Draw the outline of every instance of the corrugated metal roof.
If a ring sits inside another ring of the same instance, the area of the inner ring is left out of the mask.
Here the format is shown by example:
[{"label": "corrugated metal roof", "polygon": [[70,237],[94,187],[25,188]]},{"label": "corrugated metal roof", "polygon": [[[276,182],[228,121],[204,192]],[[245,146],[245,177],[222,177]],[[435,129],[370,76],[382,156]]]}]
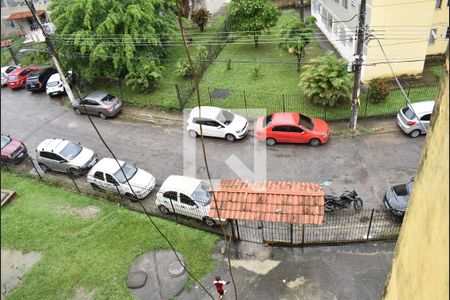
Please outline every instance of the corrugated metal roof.
[{"label": "corrugated metal roof", "polygon": [[[321,224],[324,216],[324,193],[322,188],[319,184],[296,182],[274,181],[254,181],[227,179],[223,179],[220,183],[220,187],[214,190],[221,219],[251,220],[297,224]],[[218,218],[214,198],[212,198],[209,216],[214,218]]]},{"label": "corrugated metal roof", "polygon": [[[19,12],[13,13],[6,19],[8,20],[19,20],[33,17],[32,13],[29,11],[22,11],[24,12]],[[37,16],[40,16],[46,13],[45,12],[44,10],[37,10],[36,13]]]}]

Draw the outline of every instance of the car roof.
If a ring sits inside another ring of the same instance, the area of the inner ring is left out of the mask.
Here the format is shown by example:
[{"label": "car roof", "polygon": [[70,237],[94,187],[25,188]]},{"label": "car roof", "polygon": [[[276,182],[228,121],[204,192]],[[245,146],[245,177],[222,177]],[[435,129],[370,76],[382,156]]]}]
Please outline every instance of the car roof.
[{"label": "car roof", "polygon": [[[201,116],[202,118],[215,119],[219,113],[222,109],[217,107],[207,106],[201,106]],[[190,117],[198,118],[200,110],[198,106],[194,108],[193,108],[190,114]]]},{"label": "car roof", "polygon": [[8,68],[14,67],[16,69],[20,67],[13,65],[7,65],[1,68],[1,72],[5,72]]},{"label": "car roof", "polygon": [[[97,162],[92,168],[89,174],[93,174],[98,171],[99,171],[111,174],[115,173],[119,168],[115,159],[111,158],[103,158]],[[126,162],[119,160],[118,160],[121,166]]]},{"label": "car roof", "polygon": [[272,115],[272,121],[271,125],[298,125],[298,114],[296,113],[275,113],[273,114]]},{"label": "car roof", "polygon": [[97,100],[102,100],[108,93],[101,91],[93,91],[82,98],[87,98]]},{"label": "car roof", "polygon": [[50,138],[52,139],[47,139],[43,141],[37,146],[37,150],[39,151],[52,152],[59,153],[59,151],[65,147],[70,141],[62,139]]},{"label": "car roof", "polygon": [[60,81],[61,79],[59,73],[54,73],[56,74],[52,74],[49,78],[48,82],[55,81]]},{"label": "car roof", "polygon": [[164,181],[160,189],[161,192],[170,191],[177,191],[182,192],[188,195],[188,196],[193,194],[193,193],[197,188],[201,182],[201,180],[196,178],[186,176],[172,175],[171,175]]},{"label": "car roof", "polygon": [[413,103],[410,105],[415,112],[418,113],[427,113],[432,112],[435,104],[435,101],[431,100],[429,101],[417,102]]}]

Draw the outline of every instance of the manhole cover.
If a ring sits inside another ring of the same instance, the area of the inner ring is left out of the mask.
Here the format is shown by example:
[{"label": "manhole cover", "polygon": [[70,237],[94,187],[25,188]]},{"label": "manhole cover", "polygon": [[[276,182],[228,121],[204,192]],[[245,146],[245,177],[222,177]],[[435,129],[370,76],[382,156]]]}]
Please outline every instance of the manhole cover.
[{"label": "manhole cover", "polygon": [[177,277],[182,275],[184,272],[185,271],[183,265],[178,261],[174,261],[176,262],[172,262],[169,266],[168,269],[169,274],[173,277]]},{"label": "manhole cover", "polygon": [[214,89],[211,94],[211,98],[216,99],[223,99],[229,96],[230,93],[228,89]]}]

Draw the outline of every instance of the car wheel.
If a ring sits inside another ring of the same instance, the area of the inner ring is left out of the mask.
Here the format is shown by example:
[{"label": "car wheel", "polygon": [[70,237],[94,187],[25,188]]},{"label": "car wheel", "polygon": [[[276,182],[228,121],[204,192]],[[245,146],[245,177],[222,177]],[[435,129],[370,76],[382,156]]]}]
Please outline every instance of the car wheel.
[{"label": "car wheel", "polygon": [[133,194],[129,193],[125,193],[125,196],[132,201],[135,202],[139,201],[139,199]]},{"label": "car wheel", "polygon": [[101,188],[97,185],[94,183],[90,183],[91,187],[95,190],[101,190]]},{"label": "car wheel", "polygon": [[410,131],[410,135],[409,133],[410,137],[415,138],[417,138],[419,135],[420,137],[421,131],[417,129],[415,131],[414,129],[411,133]]},{"label": "car wheel", "polygon": [[105,114],[100,112],[99,115],[100,118],[104,120],[107,118]]},{"label": "car wheel", "polygon": [[198,136],[197,132],[193,130],[189,130],[189,134],[192,138],[196,138]]},{"label": "car wheel", "polygon": [[356,211],[360,211],[362,209],[363,205],[363,203],[362,199],[358,198],[353,202],[353,206],[355,210]]},{"label": "car wheel", "polygon": [[310,146],[315,147],[319,146],[321,143],[319,139],[314,138],[310,140],[309,143]]},{"label": "car wheel", "polygon": [[228,141],[232,142],[236,141],[236,137],[232,134],[226,134],[225,139]]},{"label": "car wheel", "polygon": [[268,146],[272,146],[276,144],[276,140],[271,138],[267,138],[269,139],[266,139],[266,143]]},{"label": "car wheel", "polygon": [[73,168],[69,168],[68,171],[69,175],[71,175],[77,177],[82,175],[82,173],[79,169]]},{"label": "car wheel", "polygon": [[212,227],[216,225],[216,222],[212,219],[208,217],[205,217],[204,220],[205,224],[210,227]]},{"label": "car wheel", "polygon": [[168,208],[162,205],[160,206],[158,206],[159,211],[163,214],[170,214],[170,212]]},{"label": "car wheel", "polygon": [[40,163],[38,163],[39,166],[44,173],[45,173],[51,170],[51,169],[44,164]]},{"label": "car wheel", "polygon": [[75,108],[74,111],[77,115],[81,115],[81,111],[77,108]]}]

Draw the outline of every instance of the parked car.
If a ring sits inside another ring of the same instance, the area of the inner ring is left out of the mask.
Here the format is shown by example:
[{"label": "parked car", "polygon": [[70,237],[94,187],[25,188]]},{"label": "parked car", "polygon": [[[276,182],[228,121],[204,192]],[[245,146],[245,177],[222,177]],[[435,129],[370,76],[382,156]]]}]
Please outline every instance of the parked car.
[{"label": "parked car", "polygon": [[57,73],[56,69],[55,69],[51,67],[46,67],[48,68],[42,68],[32,73],[27,77],[26,82],[26,89],[33,92],[42,91],[46,89],[46,84],[49,79],[53,74]]},{"label": "parked car", "polygon": [[312,119],[304,115],[297,113],[276,113],[263,117],[258,118],[256,124],[256,139],[259,141],[265,141],[267,145],[272,146],[278,143],[307,143],[314,147],[326,143],[329,138],[330,129],[328,125],[325,121],[316,118]]},{"label": "parked car", "polygon": [[[421,124],[422,123],[426,129],[428,129],[433,109],[434,109],[435,101],[426,101],[422,102],[417,102],[407,106],[403,107],[397,115],[397,122],[400,128],[407,134],[414,138],[426,133],[424,129]],[[414,114],[414,111],[417,115],[417,118]]]},{"label": "parked car", "polygon": [[99,91],[95,91],[81,98],[78,104],[74,106],[74,110],[76,114],[80,115],[83,113],[88,113],[92,115],[100,116],[102,119],[106,119],[108,117],[112,117],[119,113],[123,109],[123,104],[121,100],[117,97],[105,92]]},{"label": "parked car", "polygon": [[1,87],[6,86],[8,75],[15,70],[21,67],[17,66],[11,65],[13,66],[5,66],[1,68]]},{"label": "parked car", "polygon": [[[109,158],[103,158],[90,170],[87,176],[87,180],[94,189],[100,189],[110,191],[115,193],[119,192],[132,200],[144,199],[153,189],[156,181],[153,175],[131,164],[119,160],[121,168],[120,168],[115,159]],[[132,189],[129,188],[131,184]]]},{"label": "parked car", "polygon": [[163,214],[175,213],[201,220],[209,226],[215,226],[218,220],[213,219],[208,216],[210,208],[211,197],[210,186],[207,182],[192,177],[171,175],[165,180],[157,194],[155,203]]},{"label": "parked car", "polygon": [[36,157],[39,167],[45,172],[52,170],[56,171],[65,172],[78,176],[88,171],[97,161],[97,154],[92,150],[67,140],[52,138],[43,141],[36,147]]},{"label": "parked car", "polygon": [[224,138],[229,141],[234,141],[238,139],[242,139],[248,133],[248,121],[243,117],[235,114],[228,110],[225,110],[217,107],[201,106],[201,119],[200,116],[200,111],[199,107],[196,107],[191,111],[187,121],[187,132],[193,137],[200,135],[200,124],[202,124],[203,135],[207,136]]},{"label": "parked car", "polygon": [[12,139],[9,135],[1,134],[1,161],[14,164],[18,163],[27,156],[27,149],[24,143],[20,141]]},{"label": "parked car", "polygon": [[48,80],[46,86],[46,91],[47,95],[51,96],[63,94],[65,93],[65,89],[62,81],[60,77],[59,73],[54,73],[56,74],[52,74]]},{"label": "parked car", "polygon": [[384,205],[394,216],[399,218],[403,218],[408,205],[410,194],[411,194],[414,182],[414,176],[410,181],[405,184],[396,185],[388,189],[383,199]]},{"label": "parked car", "polygon": [[30,74],[31,74],[37,70],[37,68],[33,67],[30,68],[26,67],[24,68],[19,68],[13,71],[8,75],[7,82],[7,86],[12,89],[17,89],[21,88],[25,86],[26,80]]}]

